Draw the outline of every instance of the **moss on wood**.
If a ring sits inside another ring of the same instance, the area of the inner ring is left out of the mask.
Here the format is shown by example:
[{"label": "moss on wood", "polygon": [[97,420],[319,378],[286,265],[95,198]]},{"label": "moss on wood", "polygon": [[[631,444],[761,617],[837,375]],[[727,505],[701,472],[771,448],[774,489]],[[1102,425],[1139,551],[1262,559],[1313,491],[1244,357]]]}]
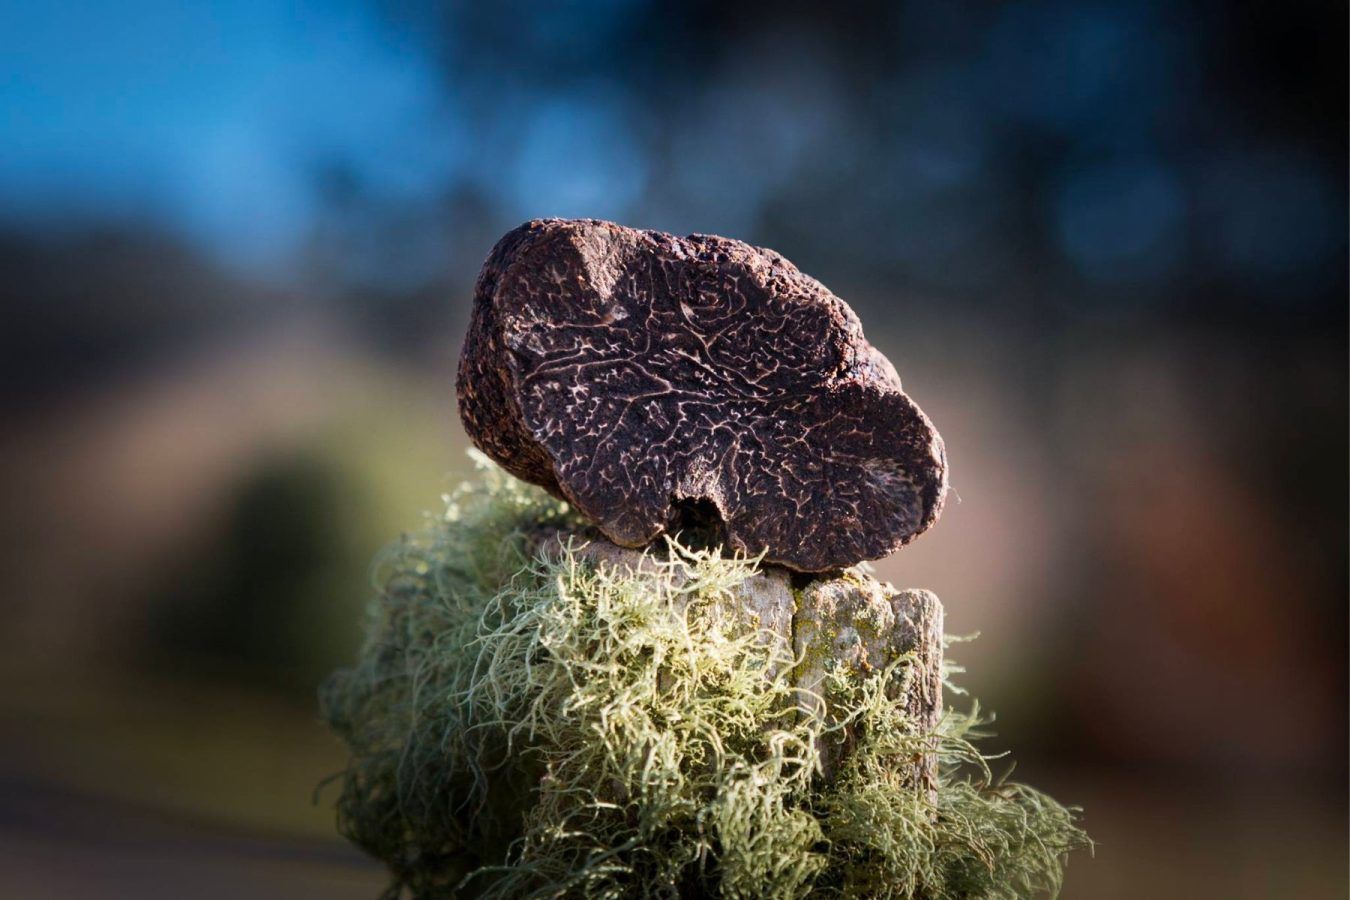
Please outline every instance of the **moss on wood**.
[{"label": "moss on wood", "polygon": [[[894,686],[908,677],[909,658],[862,676],[839,669],[827,679],[830,719],[799,715],[790,641],[742,627],[719,612],[719,601],[756,571],[756,562],[672,544],[656,567],[638,574],[593,566],[566,548],[541,554],[531,538],[541,526],[580,527],[565,505],[483,463],[479,479],[446,498],[446,511],[389,549],[379,560],[367,641],[355,666],[332,676],[323,693],[323,714],[352,751],[338,806],[340,831],[391,868],[390,897],[778,897],[1014,898],[1057,892],[1067,853],[1088,843],[1071,810],[1029,787],[998,781],[972,742],[978,715],[947,712],[933,734],[913,726]],[[855,737],[850,752],[828,780],[822,776],[820,744],[848,722]],[[937,790],[925,790],[906,775],[914,757],[937,748]]]}]

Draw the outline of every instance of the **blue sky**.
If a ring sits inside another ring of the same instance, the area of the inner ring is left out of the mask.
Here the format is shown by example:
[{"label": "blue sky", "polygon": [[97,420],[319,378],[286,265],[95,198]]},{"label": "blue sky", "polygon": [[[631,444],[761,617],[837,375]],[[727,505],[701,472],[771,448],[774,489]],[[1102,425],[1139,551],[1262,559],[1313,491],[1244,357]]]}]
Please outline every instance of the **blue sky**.
[{"label": "blue sky", "polygon": [[[1341,173],[1252,115],[1246,95],[1226,92],[1205,63],[1211,36],[1164,3],[1031,0],[982,15],[937,1],[912,8],[893,65],[878,80],[852,79],[840,49],[812,33],[764,27],[693,67],[666,64],[688,49],[674,39],[661,66],[637,68],[668,36],[661,31],[627,44],[618,38],[637,0],[581,0],[573,4],[450,5],[450,17],[386,21],[372,0],[89,0],[83,3],[0,0],[0,222],[30,229],[99,220],[148,222],[189,238],[215,257],[253,272],[287,274],[322,211],[321,173],[340,167],[372,204],[358,211],[356,230],[373,231],[373,207],[406,215],[436,244],[437,203],[462,186],[484,199],[494,228],[539,215],[596,216],[675,231],[713,231],[757,240],[769,220],[803,230],[802,243],[818,249],[824,236],[873,266],[888,259],[939,288],[979,295],[1019,266],[1045,268],[1020,233],[1037,227],[1085,283],[1118,291],[1132,305],[1167,296],[1191,264],[1276,298],[1317,292],[1341,277],[1344,207]],[[418,267],[402,259],[384,266],[417,276],[448,264],[437,246]],[[1020,211],[1026,191],[1037,206],[1033,216]]]},{"label": "blue sky", "polygon": [[442,181],[462,155],[462,144],[429,61],[419,49],[374,19],[368,5],[356,3],[286,3],[275,0],[187,3],[165,0],[5,3],[0,8],[0,216],[55,224],[69,217],[143,218],[185,231],[227,257],[252,265],[282,259],[303,236],[316,200],[310,181],[316,164],[336,160],[355,167],[384,192],[415,192]]}]

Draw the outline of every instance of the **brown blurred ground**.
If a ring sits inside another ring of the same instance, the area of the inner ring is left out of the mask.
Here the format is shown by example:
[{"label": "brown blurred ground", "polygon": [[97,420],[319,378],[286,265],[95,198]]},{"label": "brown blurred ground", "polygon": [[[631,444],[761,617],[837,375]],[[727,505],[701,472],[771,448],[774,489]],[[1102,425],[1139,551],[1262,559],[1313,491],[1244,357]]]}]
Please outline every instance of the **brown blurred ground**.
[{"label": "brown blurred ground", "polygon": [[[9,443],[10,475],[27,501],[21,535],[31,543],[10,586],[12,625],[4,634],[0,742],[8,785],[0,828],[0,890],[19,896],[44,883],[62,897],[175,896],[199,884],[203,896],[373,896],[381,875],[332,834],[331,793],[311,800],[317,782],[343,765],[339,746],[318,724],[311,691],[320,676],[354,650],[367,559],[465,470],[448,378],[410,378],[332,337],[303,329],[224,348],[197,361],[116,385],[34,422]],[[1142,447],[1123,446],[1086,529],[1056,487],[1064,478],[1009,406],[978,348],[950,363],[941,391],[909,380],[948,437],[959,500],[925,541],[878,566],[885,578],[940,591],[953,633],[982,631],[979,640],[952,648],[975,694],[1001,714],[997,744],[1020,759],[1018,775],[1083,808],[1098,854],[1072,861],[1066,897],[1337,897],[1348,837],[1333,759],[1341,736],[1332,670],[1318,669],[1316,620],[1285,593],[1319,590],[1306,571],[1270,571],[1244,522],[1261,512],[1231,510],[1235,487],[1191,445],[1180,411],[1149,397],[1149,415],[1180,418],[1148,424]],[[269,599],[287,609],[261,608],[237,592],[267,587],[246,577],[218,599],[198,583],[221,576],[219,554],[256,486],[314,509],[293,526],[307,530],[339,513],[349,534],[331,534],[340,554],[262,555],[289,594]],[[1119,578],[1090,597],[1071,597],[1061,583],[1083,547],[1102,539],[1128,559]],[[212,623],[217,602],[259,618],[255,628],[217,645],[193,630],[163,631],[163,619],[180,603]],[[1170,441],[1168,474],[1134,482],[1133,467],[1152,470],[1158,436]],[[292,642],[260,653],[256,635],[284,627]],[[313,471],[336,473],[296,492]]]}]

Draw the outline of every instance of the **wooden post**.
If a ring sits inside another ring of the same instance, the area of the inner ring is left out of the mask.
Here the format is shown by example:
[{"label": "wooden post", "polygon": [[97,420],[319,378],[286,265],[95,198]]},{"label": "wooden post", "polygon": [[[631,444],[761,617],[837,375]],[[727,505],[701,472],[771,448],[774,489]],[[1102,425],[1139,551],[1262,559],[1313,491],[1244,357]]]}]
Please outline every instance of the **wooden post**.
[{"label": "wooden post", "polygon": [[[837,665],[858,676],[879,675],[891,662],[910,653],[914,661],[904,682],[902,703],[917,732],[932,732],[942,714],[943,609],[936,595],[926,590],[899,590],[855,568],[836,573],[813,576],[801,586],[795,588],[791,571],[767,564],[738,587],[724,609],[729,622],[774,633],[784,640],[798,660],[792,682],[801,689],[799,707],[803,714],[828,718],[832,712],[825,701],[827,672]],[[618,546],[603,538],[554,532],[541,540],[541,546],[558,548],[570,540],[581,558],[597,565],[637,574],[657,574],[659,564],[647,553]],[[845,728],[843,741],[820,747],[825,778],[830,779],[855,742],[855,734]],[[936,756],[930,751],[914,761],[914,779],[932,791],[936,785]]]}]

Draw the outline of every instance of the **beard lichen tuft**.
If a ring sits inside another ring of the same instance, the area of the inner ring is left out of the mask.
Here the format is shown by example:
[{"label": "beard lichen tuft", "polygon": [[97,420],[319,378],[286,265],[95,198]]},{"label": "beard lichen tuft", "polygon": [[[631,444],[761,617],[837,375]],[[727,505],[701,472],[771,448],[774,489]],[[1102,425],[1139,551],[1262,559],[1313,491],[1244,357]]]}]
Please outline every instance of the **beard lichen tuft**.
[{"label": "beard lichen tuft", "polygon": [[[907,678],[908,658],[866,677],[837,672],[827,680],[830,720],[800,714],[791,648],[781,636],[748,628],[723,612],[730,592],[757,571],[757,561],[670,544],[639,574],[591,564],[567,541],[539,552],[541,530],[586,533],[565,504],[511,478],[479,457],[479,478],[447,497],[445,512],[387,550],[378,561],[366,643],[355,666],[332,675],[321,696],[325,718],[351,751],[338,802],[338,827],[348,838],[387,864],[393,877],[386,897],[686,897],[783,898],[813,896],[923,898],[1029,897],[1058,891],[1067,853],[1089,843],[1072,810],[1025,786],[998,781],[972,741],[979,716],[947,712],[933,734],[916,730],[891,687]],[[849,754],[826,780],[819,748],[847,724],[853,736]],[[927,751],[939,755],[937,785],[914,784],[911,762]]]}]

